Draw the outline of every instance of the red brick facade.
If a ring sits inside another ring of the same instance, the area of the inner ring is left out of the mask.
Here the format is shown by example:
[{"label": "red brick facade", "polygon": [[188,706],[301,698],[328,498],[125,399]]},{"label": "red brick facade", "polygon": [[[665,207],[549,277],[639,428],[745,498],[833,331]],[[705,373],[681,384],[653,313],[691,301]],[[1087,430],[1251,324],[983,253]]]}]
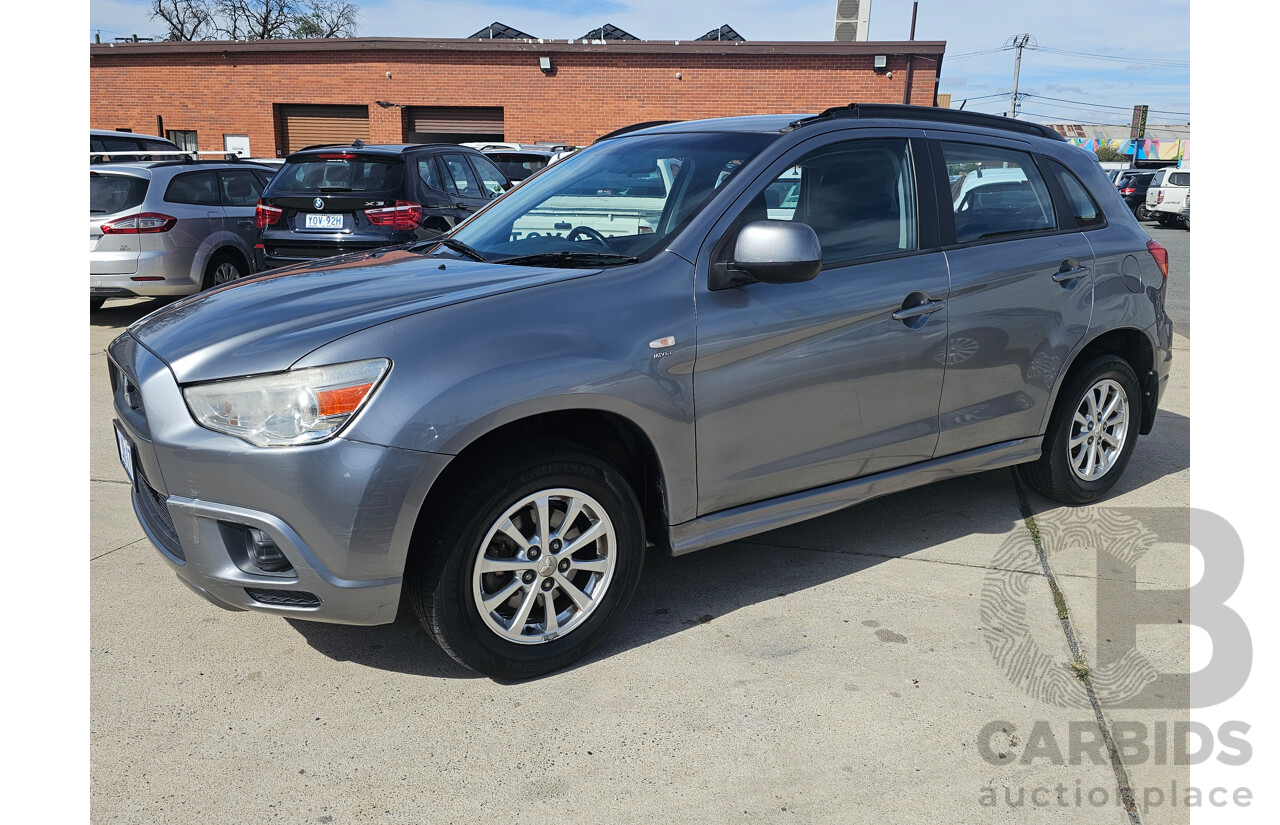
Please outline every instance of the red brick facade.
[{"label": "red brick facade", "polygon": [[[91,127],[156,134],[159,116],[165,129],[197,130],[201,150],[221,150],[225,134],[249,134],[252,155],[273,156],[282,144],[275,104],[356,104],[368,107],[372,142],[404,141],[404,108],[379,108],[374,101],[388,101],[405,106],[502,106],[506,141],[554,140],[583,145],[616,128],[640,121],[685,119],[759,113],[806,113],[855,101],[904,103],[909,61],[913,64],[911,103],[932,106],[945,44],[936,42],[858,43],[553,43],[549,42],[379,39],[350,40],[126,44],[91,46]],[[540,56],[550,56],[554,69],[549,75],[538,69]],[[884,70],[873,69],[875,54],[888,57]]]}]

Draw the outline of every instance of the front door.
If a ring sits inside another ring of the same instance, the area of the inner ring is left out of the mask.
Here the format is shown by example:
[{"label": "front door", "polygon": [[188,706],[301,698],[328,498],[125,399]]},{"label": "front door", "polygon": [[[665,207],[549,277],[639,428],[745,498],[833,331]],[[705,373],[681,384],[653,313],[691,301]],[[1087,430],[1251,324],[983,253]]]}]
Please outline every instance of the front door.
[{"label": "front door", "polygon": [[823,248],[823,269],[813,281],[794,284],[756,284],[699,292],[697,304],[698,344],[694,371],[699,515],[930,459],[936,446],[938,405],[945,367],[948,278],[945,258],[932,238],[922,237],[920,215],[934,209],[931,192],[923,209],[914,170],[928,167],[920,142],[888,131],[882,136],[846,141],[827,136],[793,149],[755,183],[713,233],[709,267],[732,258],[735,235],[748,223],[764,219],[802,221],[815,229]]}]

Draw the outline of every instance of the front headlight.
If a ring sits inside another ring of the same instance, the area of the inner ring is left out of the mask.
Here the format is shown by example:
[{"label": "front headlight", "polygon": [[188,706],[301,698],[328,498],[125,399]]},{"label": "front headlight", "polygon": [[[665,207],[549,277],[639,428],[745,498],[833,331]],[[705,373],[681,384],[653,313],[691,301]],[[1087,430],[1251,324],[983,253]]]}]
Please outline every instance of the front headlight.
[{"label": "front headlight", "polygon": [[183,389],[185,401],[196,422],[209,429],[237,437],[257,446],[283,446],[316,443],[334,436],[361,408],[390,366],[389,359],[379,358],[241,379],[225,380],[189,386]]}]

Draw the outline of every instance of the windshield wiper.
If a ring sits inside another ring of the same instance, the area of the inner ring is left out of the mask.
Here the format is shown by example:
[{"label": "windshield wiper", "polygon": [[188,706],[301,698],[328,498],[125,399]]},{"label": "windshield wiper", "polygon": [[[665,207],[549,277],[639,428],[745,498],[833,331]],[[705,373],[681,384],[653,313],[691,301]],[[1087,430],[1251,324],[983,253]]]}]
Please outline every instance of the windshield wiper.
[{"label": "windshield wiper", "polygon": [[474,260],[487,263],[488,259],[481,253],[465,243],[449,237],[438,237],[410,243],[406,248],[409,251],[416,251],[438,245],[443,245],[450,249],[457,251]]},{"label": "windshield wiper", "polygon": [[318,189],[322,192],[348,192],[353,191],[352,187],[342,186],[319,186]]},{"label": "windshield wiper", "polygon": [[564,263],[588,266],[607,264],[618,264],[633,263],[637,261],[638,257],[608,252],[580,251],[556,251],[496,259],[494,263],[530,265]]}]

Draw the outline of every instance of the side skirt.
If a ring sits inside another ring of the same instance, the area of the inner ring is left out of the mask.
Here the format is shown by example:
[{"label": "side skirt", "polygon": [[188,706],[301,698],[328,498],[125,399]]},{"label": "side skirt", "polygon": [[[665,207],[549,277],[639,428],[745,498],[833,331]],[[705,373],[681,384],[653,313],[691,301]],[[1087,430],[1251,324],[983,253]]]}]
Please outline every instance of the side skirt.
[{"label": "side skirt", "polygon": [[874,498],[950,478],[1005,467],[1038,459],[1041,455],[1043,436],[1037,436],[997,444],[876,474],[712,513],[684,523],[668,526],[669,555],[677,556],[793,524],[840,510]]}]

